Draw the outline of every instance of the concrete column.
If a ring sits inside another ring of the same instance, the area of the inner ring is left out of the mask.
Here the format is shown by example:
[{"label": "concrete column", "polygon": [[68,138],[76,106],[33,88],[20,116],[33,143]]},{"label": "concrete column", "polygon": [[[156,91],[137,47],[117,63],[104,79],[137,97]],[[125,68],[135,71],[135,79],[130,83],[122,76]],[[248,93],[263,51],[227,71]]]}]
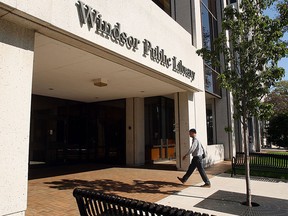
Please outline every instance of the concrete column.
[{"label": "concrete column", "polygon": [[235,153],[235,135],[234,137],[235,129],[234,125],[235,127],[233,116],[233,102],[231,97],[232,97],[231,93],[230,93],[223,89],[222,92],[222,98],[220,99],[215,99],[215,108],[216,116],[215,114],[216,130],[215,129],[216,137],[216,143],[219,144],[223,144],[224,146],[224,158],[228,160],[232,158]]},{"label": "concrete column", "polygon": [[23,28],[12,23],[0,19],[0,27],[1,31],[0,36],[0,168],[1,172],[0,185],[0,215],[24,215],[26,210],[27,202],[28,168],[29,131],[30,125],[30,116],[31,98],[34,46],[34,32]]},{"label": "concrete column", "polygon": [[175,108],[175,115],[176,149],[176,163],[177,169],[182,170],[187,170],[188,167],[192,158],[191,154],[184,162],[181,158],[186,154],[189,149],[191,145],[191,139],[189,136],[189,129],[196,128],[197,132],[197,136],[203,145],[204,148],[207,149],[207,140],[206,117],[205,92],[191,93],[193,92],[182,92],[174,94]]},{"label": "concrete column", "polygon": [[196,122],[195,121],[195,114],[193,97],[193,93],[187,92],[179,92],[181,93],[177,93],[174,95],[175,107],[175,121],[176,143],[176,159],[177,157],[176,165],[179,170],[186,170],[188,167],[190,163],[190,158],[183,161],[182,158],[187,152],[189,150],[191,143],[188,132],[191,127],[195,127]]},{"label": "concrete column", "polygon": [[192,32],[193,38],[193,43],[196,48],[199,49],[202,47],[202,31],[197,31],[198,29],[202,29],[201,12],[200,7],[201,9],[201,2],[199,1],[192,1],[192,12],[193,10],[192,17],[192,24],[194,31],[195,29],[197,30]]},{"label": "concrete column", "polygon": [[204,148],[208,147],[207,146],[207,130],[206,111],[206,104],[205,93],[204,91],[202,92],[198,92],[194,93],[193,98],[195,109],[195,124],[191,126],[197,129],[197,137],[201,142]]},{"label": "concrete column", "polygon": [[207,129],[206,110],[206,104],[205,93],[203,90],[202,92],[198,92],[194,93],[193,97],[195,109],[195,125],[192,125],[192,127],[196,128],[197,132],[197,137],[203,146],[207,154],[205,159],[204,160],[204,165],[205,167],[213,163],[214,159],[214,153],[215,153],[214,149],[210,149],[207,145]]},{"label": "concrete column", "polygon": [[145,129],[144,125],[145,127],[144,121],[145,123],[144,114],[144,98],[130,98],[126,99],[126,164],[129,165],[140,165],[145,163]]}]

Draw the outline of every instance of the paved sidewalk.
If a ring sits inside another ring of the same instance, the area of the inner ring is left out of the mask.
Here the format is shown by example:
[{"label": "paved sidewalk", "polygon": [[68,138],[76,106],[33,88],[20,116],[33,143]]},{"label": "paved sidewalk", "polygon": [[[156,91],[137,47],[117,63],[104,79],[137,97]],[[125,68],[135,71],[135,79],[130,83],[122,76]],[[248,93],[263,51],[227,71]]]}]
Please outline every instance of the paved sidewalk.
[{"label": "paved sidewalk", "polygon": [[[51,177],[39,178],[42,175],[32,174],[38,179],[29,180],[28,191],[28,204],[26,216],[49,216],[65,216],[79,215],[76,203],[72,194],[74,187],[90,188],[102,191],[109,194],[114,194],[130,198],[151,202],[156,202],[164,199],[187,188],[191,185],[202,184],[201,178],[197,170],[187,182],[187,185],[183,185],[178,181],[177,176],[183,176],[184,172],[172,170],[160,170],[144,167],[138,168],[104,167],[95,169],[87,167],[88,171],[81,172],[78,166],[72,166],[68,167],[59,167],[43,169],[43,173]],[[209,179],[229,169],[231,162],[221,162],[207,169],[205,169]],[[69,169],[74,169],[79,173],[69,174]]]},{"label": "paved sidewalk", "polygon": [[188,183],[189,187],[177,193],[159,201],[157,203],[195,211],[215,215],[251,215],[288,216],[288,182],[275,179],[271,179],[258,177],[251,177],[252,202],[259,204],[259,206],[250,208],[240,203],[246,201],[246,182],[244,176],[237,176],[231,178],[229,174],[223,173],[210,179],[212,186],[211,188],[202,188],[198,186],[201,184],[191,185]]}]

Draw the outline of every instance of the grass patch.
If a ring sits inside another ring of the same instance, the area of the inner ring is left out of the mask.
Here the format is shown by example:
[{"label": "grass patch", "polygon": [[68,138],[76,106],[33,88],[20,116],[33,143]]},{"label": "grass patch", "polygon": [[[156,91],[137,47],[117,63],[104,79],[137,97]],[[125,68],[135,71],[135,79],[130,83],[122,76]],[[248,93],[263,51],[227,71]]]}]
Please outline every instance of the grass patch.
[{"label": "grass patch", "polygon": [[[284,173],[268,171],[264,171],[254,170],[250,168],[250,175],[252,176],[263,177],[272,178],[283,179],[288,180],[288,173]],[[236,169],[236,174],[239,175],[245,175],[245,169]],[[231,175],[232,169],[229,170],[225,172],[228,173],[230,173]]]},{"label": "grass patch", "polygon": [[270,152],[265,152],[271,154],[284,155],[288,155],[288,151],[268,151]]}]

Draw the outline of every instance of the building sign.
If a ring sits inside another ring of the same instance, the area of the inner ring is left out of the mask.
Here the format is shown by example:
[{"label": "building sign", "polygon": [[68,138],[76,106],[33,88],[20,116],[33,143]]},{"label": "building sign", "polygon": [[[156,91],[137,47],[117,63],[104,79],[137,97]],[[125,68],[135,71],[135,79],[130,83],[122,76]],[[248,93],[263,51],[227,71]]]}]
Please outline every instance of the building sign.
[{"label": "building sign", "polygon": [[117,23],[112,24],[109,22],[102,18],[102,14],[98,11],[87,5],[81,1],[78,1],[77,7],[81,26],[87,25],[88,29],[96,32],[94,33],[109,40],[114,43],[124,47],[135,52],[139,50],[142,45],[143,51],[142,56],[146,58],[146,57],[150,57],[152,61],[163,66],[163,67],[170,68],[175,72],[187,78],[192,82],[195,77],[195,72],[188,68],[183,65],[182,60],[178,60],[174,55],[172,58],[166,55],[164,49],[162,49],[158,46],[153,46],[150,40],[144,39],[141,46],[141,40],[127,33],[121,29],[121,24],[117,22]]}]

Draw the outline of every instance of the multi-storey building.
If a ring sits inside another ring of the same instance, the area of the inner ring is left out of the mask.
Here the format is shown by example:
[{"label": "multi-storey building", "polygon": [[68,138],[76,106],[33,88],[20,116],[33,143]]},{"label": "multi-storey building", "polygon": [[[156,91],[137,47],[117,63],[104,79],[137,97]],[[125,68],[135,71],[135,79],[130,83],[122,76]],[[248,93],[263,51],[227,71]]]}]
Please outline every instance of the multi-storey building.
[{"label": "multi-storey building", "polygon": [[239,125],[232,121],[233,106],[230,94],[219,87],[217,76],[220,72],[217,68],[213,68],[196,54],[196,50],[204,46],[211,49],[211,43],[218,33],[220,26],[222,8],[231,2],[214,0],[148,0],[144,1],[120,0],[47,0],[43,1],[31,0],[0,0],[0,7],[0,164],[1,176],[0,215],[23,215],[26,209],[28,164],[40,163],[47,164],[76,162],[111,163],[133,165],[138,165],[164,159],[175,159],[177,168],[183,170],[187,168],[189,161],[181,161],[182,155],[187,152],[191,143],[188,134],[189,128],[196,128],[200,139],[207,150],[206,165],[232,158],[236,150],[241,150],[241,131]]}]

